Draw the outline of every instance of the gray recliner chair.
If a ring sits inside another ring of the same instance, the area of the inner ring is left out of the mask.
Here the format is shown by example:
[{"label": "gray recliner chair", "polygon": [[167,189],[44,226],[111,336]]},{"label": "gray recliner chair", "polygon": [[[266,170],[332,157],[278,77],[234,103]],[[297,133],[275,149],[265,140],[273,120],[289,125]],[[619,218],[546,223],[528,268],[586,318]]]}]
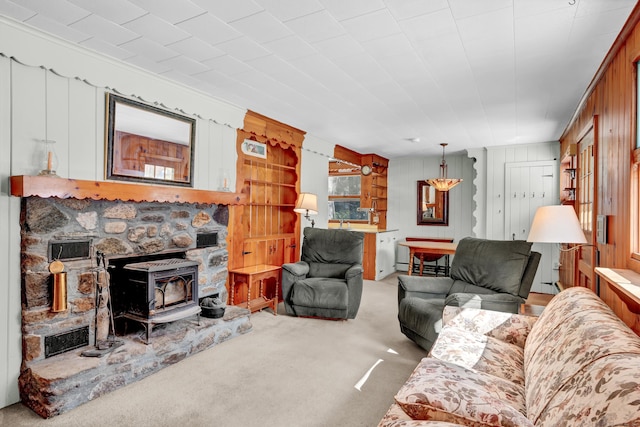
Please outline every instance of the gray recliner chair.
[{"label": "gray recliner chair", "polygon": [[364,233],[339,229],[326,229],[304,228],[301,261],[282,265],[282,294],[286,313],[297,316],[327,318],[334,319],[352,319],[356,317],[361,299],[363,283],[363,265]]},{"label": "gray recliner chair", "polygon": [[532,243],[523,241],[503,241],[472,238],[468,237],[459,241],[452,263],[449,277],[399,276],[398,299],[398,317],[401,331],[409,338],[428,351],[432,346],[441,328],[442,314],[445,305],[472,307],[505,312],[517,313],[520,305],[525,302],[531,288],[541,256],[538,252],[531,251]]}]

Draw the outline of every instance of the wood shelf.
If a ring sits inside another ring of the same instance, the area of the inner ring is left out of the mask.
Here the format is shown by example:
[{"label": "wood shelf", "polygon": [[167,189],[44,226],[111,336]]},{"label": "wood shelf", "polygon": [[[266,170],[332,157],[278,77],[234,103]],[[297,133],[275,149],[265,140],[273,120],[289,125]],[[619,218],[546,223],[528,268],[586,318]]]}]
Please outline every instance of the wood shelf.
[{"label": "wood shelf", "polygon": [[640,274],[628,269],[613,269],[600,267],[596,267],[595,272],[606,281],[610,288],[614,291],[633,313],[640,314]]},{"label": "wood shelf", "polygon": [[108,181],[95,181],[68,179],[48,176],[34,176],[21,175],[10,177],[11,191],[11,196],[24,197],[35,196],[45,198],[51,197],[102,200],[117,200],[139,202],[199,203],[231,205],[243,205],[247,203],[247,198],[245,194],[237,193],[201,190],[189,188],[142,184],[124,183]]}]

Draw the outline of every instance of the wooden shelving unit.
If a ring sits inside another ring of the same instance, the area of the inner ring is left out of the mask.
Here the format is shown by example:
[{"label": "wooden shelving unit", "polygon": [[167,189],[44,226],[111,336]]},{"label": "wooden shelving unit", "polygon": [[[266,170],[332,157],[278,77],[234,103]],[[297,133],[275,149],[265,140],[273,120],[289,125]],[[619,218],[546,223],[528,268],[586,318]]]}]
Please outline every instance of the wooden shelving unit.
[{"label": "wooden shelving unit", "polygon": [[386,229],[387,223],[387,196],[388,192],[387,181],[387,176],[388,160],[375,154],[368,154],[361,157],[361,165],[371,165],[373,171],[370,175],[362,177],[361,186],[361,195],[360,206],[364,208],[368,208],[372,209],[372,222],[378,225],[378,229]]},{"label": "wooden shelving unit", "polygon": [[577,150],[577,144],[570,144],[562,155],[560,166],[560,194],[561,204],[565,204],[574,205],[576,197],[576,184],[577,162],[576,158]]},{"label": "wooden shelving unit", "polygon": [[[245,116],[244,128],[238,131],[237,138],[238,161],[237,166],[237,191],[247,197],[247,204],[234,210],[234,245],[230,252],[229,269],[247,268],[258,265],[280,265],[298,260],[301,216],[293,211],[299,191],[300,163],[300,152],[305,133],[299,130],[250,111]],[[242,151],[242,145],[246,139],[266,146],[266,158],[252,155]],[[264,294],[268,300],[276,295],[281,298],[281,292],[275,288],[275,281],[270,281],[265,284]],[[236,294],[233,299],[242,305],[243,295]],[[259,289],[250,289],[251,295],[259,295]]]}]

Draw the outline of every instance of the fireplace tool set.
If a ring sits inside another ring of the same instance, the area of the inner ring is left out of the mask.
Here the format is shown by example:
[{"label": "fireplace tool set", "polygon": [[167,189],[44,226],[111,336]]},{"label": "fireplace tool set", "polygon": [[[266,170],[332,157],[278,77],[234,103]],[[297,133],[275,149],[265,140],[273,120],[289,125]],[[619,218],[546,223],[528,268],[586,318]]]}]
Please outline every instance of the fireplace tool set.
[{"label": "fireplace tool set", "polygon": [[[97,267],[93,270],[96,278],[95,301],[94,338],[94,348],[83,351],[81,354],[86,357],[101,357],[109,353],[125,343],[121,340],[116,340],[114,319],[108,274],[106,267],[105,256],[103,252],[98,251],[96,254]],[[103,301],[103,294],[106,288],[106,305],[109,315],[109,330],[111,331],[106,340],[98,341],[98,319],[100,305]],[[104,279],[106,283],[100,281]]]}]

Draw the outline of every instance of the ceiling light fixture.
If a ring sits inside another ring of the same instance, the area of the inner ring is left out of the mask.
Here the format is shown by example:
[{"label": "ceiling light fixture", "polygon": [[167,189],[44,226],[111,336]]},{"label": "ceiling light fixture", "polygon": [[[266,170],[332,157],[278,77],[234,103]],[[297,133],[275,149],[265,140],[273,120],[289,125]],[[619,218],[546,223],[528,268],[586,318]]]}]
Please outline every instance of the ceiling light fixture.
[{"label": "ceiling light fixture", "polygon": [[429,185],[435,188],[436,190],[446,192],[460,183],[464,179],[454,178],[447,178],[447,167],[445,159],[445,147],[449,144],[445,143],[440,144],[443,148],[442,161],[440,165],[440,177],[438,178],[427,179],[426,182]]}]

